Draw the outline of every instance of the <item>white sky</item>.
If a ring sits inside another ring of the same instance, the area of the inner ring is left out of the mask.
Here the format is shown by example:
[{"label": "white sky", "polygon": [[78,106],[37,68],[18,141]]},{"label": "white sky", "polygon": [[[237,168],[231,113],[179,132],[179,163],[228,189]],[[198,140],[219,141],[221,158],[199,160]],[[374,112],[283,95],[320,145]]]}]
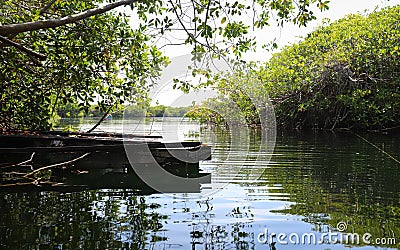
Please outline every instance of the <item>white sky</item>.
[{"label": "white sky", "polygon": [[[377,7],[381,8],[383,7],[396,5],[400,4],[400,0],[331,0],[329,4],[329,10],[321,12],[317,9],[312,10],[317,15],[317,19],[311,22],[305,27],[300,28],[290,23],[285,23],[282,29],[271,26],[261,30],[256,30],[255,35],[259,44],[271,41],[275,38],[278,38],[277,42],[280,48],[288,44],[294,43],[300,40],[300,36],[304,36],[311,32],[321,25],[324,18],[328,18],[332,21],[337,20],[344,17],[345,15],[354,13],[363,12],[366,10],[372,11]],[[182,46],[167,46],[162,49],[162,52],[169,57],[174,57],[190,53],[190,48]],[[257,61],[267,61],[271,53],[259,48],[256,53],[248,53],[243,59]]]},{"label": "white sky", "polygon": [[[365,11],[372,12],[376,7],[381,8],[400,4],[400,0],[331,0],[329,4],[329,10],[321,12],[316,9],[314,12],[318,18],[306,25],[308,26],[299,28],[299,27],[289,23],[286,23],[282,29],[270,27],[263,32],[257,32],[257,40],[264,41],[272,40],[276,37],[280,49],[285,45],[296,43],[301,40],[301,37],[305,37],[309,33],[316,29],[318,26],[322,25],[323,19],[327,18],[333,21],[340,19],[349,14],[363,13]],[[246,57],[247,60],[260,61],[266,61],[271,55],[271,53],[261,49],[254,53],[249,53]]]},{"label": "white sky", "polygon": [[[376,8],[381,8],[400,4],[400,0],[332,0],[329,4],[329,10],[321,12],[317,9],[313,10],[317,17],[317,19],[307,24],[307,27],[299,27],[290,23],[285,23],[283,28],[277,28],[276,25],[271,24],[271,26],[261,30],[256,30],[254,33],[258,44],[268,43],[276,38],[276,42],[280,48],[286,45],[296,43],[323,23],[323,19],[327,18],[334,21],[344,17],[345,15],[359,12],[363,13],[366,11],[371,12]],[[193,96],[184,96],[181,91],[172,89],[172,83],[167,84],[165,80],[162,83],[163,86],[158,88],[156,96],[152,96],[154,100],[151,105],[157,104],[176,106],[187,106],[191,104],[189,100],[193,99]],[[161,51],[172,59],[189,54],[190,52],[190,47],[182,46],[167,46],[161,49]],[[251,52],[244,55],[243,59],[247,60],[265,62],[271,57],[271,53],[260,47],[256,52]],[[182,73],[178,69],[179,73],[173,77],[178,78]],[[184,101],[176,101],[179,99]]]}]

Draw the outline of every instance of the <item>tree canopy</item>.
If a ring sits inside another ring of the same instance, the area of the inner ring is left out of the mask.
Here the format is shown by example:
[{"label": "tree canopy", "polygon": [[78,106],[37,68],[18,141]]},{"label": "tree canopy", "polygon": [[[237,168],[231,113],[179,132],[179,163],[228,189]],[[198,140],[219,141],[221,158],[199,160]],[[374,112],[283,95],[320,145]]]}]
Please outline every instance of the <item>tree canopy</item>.
[{"label": "tree canopy", "polygon": [[[117,104],[126,101],[135,101],[145,96],[149,78],[156,76],[160,68],[166,60],[156,48],[147,44],[150,38],[142,33],[140,29],[134,30],[129,26],[127,18],[121,14],[111,13],[104,13],[63,27],[20,33],[11,35],[7,38],[43,56],[43,60],[14,46],[10,46],[6,43],[1,44],[2,50],[0,55],[1,67],[0,82],[2,90],[2,97],[0,103],[1,111],[0,126],[7,129],[49,129],[51,125],[51,118],[58,106],[70,102],[78,102],[82,108],[88,108],[93,101],[98,101],[105,110]],[[55,1],[48,10],[63,16],[70,14],[72,10],[82,10],[96,6],[90,1]],[[7,16],[11,22],[40,19],[40,9],[33,8],[22,13],[26,15],[13,15]],[[24,4],[20,2],[16,5],[10,4],[2,7],[18,6]]]},{"label": "tree canopy", "polygon": [[[261,29],[269,24],[271,19],[277,19],[282,25],[284,21],[292,21],[299,25],[304,25],[316,17],[311,10],[315,5],[321,10],[327,9],[328,1],[319,0],[297,1],[278,0],[230,1],[203,0],[199,1],[125,0],[96,1],[86,0],[25,0],[21,1],[9,0],[2,0],[0,7],[0,83],[2,91],[0,102],[0,129],[51,129],[51,119],[59,105],[69,103],[77,103],[85,110],[94,102],[98,102],[104,111],[112,110],[118,103],[133,102],[145,98],[152,79],[158,76],[161,69],[168,61],[157,48],[156,41],[161,37],[169,39],[168,34],[175,31],[179,39],[167,45],[185,44],[192,46],[194,59],[200,60],[205,54],[212,57],[232,54],[237,57],[249,50],[254,49],[255,41],[251,34],[251,29]],[[136,21],[132,26],[127,15],[131,13]],[[121,6],[130,6],[131,11],[116,9]]]},{"label": "tree canopy", "polygon": [[302,42],[286,47],[282,52],[275,54],[271,60],[260,70],[260,78],[275,103],[276,118],[282,126],[303,128],[307,127],[331,129],[338,128],[371,129],[391,128],[400,125],[400,51],[399,47],[400,41],[399,25],[400,21],[400,5],[379,10],[365,16],[360,14],[350,15],[331,24],[323,26],[308,35]]},{"label": "tree canopy", "polygon": [[[259,123],[256,119],[256,110],[249,97],[239,91],[249,84],[249,78],[257,78],[259,82],[258,91],[268,93],[274,107],[278,126],[288,128],[314,128],[333,129],[337,128],[354,129],[390,129],[400,125],[400,46],[400,35],[399,31],[400,15],[400,5],[375,11],[366,15],[358,14],[350,15],[332,23],[327,23],[305,37],[301,42],[284,47],[281,52],[274,54],[271,59],[259,68],[255,66],[218,79],[207,83],[220,91],[223,96],[229,95],[237,104],[245,115],[248,123]],[[200,110],[191,112],[191,116],[198,117],[203,120],[221,121],[216,114],[205,113]]]}]

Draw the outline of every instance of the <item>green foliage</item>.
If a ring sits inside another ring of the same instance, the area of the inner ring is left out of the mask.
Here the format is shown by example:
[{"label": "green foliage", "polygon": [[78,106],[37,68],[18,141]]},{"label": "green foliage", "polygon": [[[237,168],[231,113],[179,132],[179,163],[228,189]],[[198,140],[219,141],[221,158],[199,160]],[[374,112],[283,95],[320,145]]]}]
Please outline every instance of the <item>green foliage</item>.
[{"label": "green foliage", "polygon": [[[217,112],[216,112],[204,106],[208,106],[208,104],[204,103],[201,105],[196,105],[192,107],[192,109],[184,116],[192,120],[196,120],[202,124],[209,123],[209,124],[220,125],[227,125],[225,120],[223,116]],[[215,99],[210,99],[206,101],[209,102],[214,102],[214,106],[216,102],[222,106],[222,103]]]},{"label": "green foliage", "polygon": [[227,73],[216,75],[213,80],[206,82],[198,87],[210,86],[219,92],[219,96],[214,98],[210,98],[202,103],[200,106],[194,106],[193,109],[185,116],[198,120],[202,123],[222,124],[227,125],[227,123],[236,125],[243,124],[260,124],[259,110],[256,104],[258,100],[262,105],[266,104],[264,100],[260,98],[266,94],[265,88],[260,87],[261,83],[257,79],[256,71],[247,66],[231,74]]},{"label": "green foliage", "polygon": [[[105,112],[103,111],[99,105],[93,105],[89,106],[86,110],[82,110],[78,104],[76,103],[68,103],[64,105],[60,105],[57,110],[57,116],[60,118],[73,118],[94,117],[101,117],[103,116]],[[123,106],[121,105],[117,105],[114,111],[110,112],[111,115],[116,118],[121,118],[123,115]]]},{"label": "green foliage", "polygon": [[131,7],[136,9],[139,17],[149,27],[153,27],[161,31],[161,35],[174,29],[178,23],[179,29],[183,29],[186,39],[184,43],[192,45],[194,54],[199,53],[209,52],[218,56],[231,53],[239,57],[244,52],[255,48],[255,38],[248,32],[252,29],[261,29],[269,25],[271,16],[276,16],[281,26],[286,21],[293,22],[300,26],[304,26],[310,21],[315,19],[314,13],[310,10],[312,6],[316,6],[322,11],[328,9],[328,5],[329,1],[317,0],[300,1],[284,0],[267,0],[245,1],[228,0],[218,1],[209,0],[201,1],[190,1],[184,4],[177,0],[167,1],[163,1],[159,0],[155,1],[144,0],[135,2]]},{"label": "green foliage", "polygon": [[[94,16],[79,22],[57,28],[21,33],[11,38],[16,42],[22,43],[47,56],[46,61],[40,62],[13,47],[1,44],[0,61],[0,83],[2,91],[0,102],[0,128],[7,129],[48,129],[52,126],[50,119],[59,105],[64,105],[68,103],[77,103],[82,110],[88,111],[89,107],[96,102],[103,111],[119,103],[140,101],[146,97],[149,84],[152,78],[158,75],[160,68],[167,61],[156,48],[148,45],[150,38],[142,33],[142,29],[134,30],[128,25],[128,20],[122,13],[110,13]],[[65,16],[75,12],[95,7],[95,3],[91,1],[57,1],[51,6],[51,11],[60,15]],[[16,3],[9,6],[1,6],[11,15],[2,18],[1,23],[20,22],[35,20],[30,13],[11,14],[11,10],[18,10]]]},{"label": "green foliage", "polygon": [[[203,122],[225,123],[220,114],[203,108],[212,106],[227,107],[227,101],[221,101],[224,97],[235,103],[245,117],[247,124],[256,124],[260,123],[254,101],[249,95],[258,96],[264,92],[268,94],[274,106],[278,126],[290,128],[318,128],[333,129],[338,127],[345,128],[352,128],[373,129],[397,126],[400,122],[400,52],[399,48],[400,40],[399,24],[400,20],[400,6],[373,12],[367,16],[357,15],[350,15],[330,25],[326,25],[309,34],[302,42],[285,47],[280,53],[276,53],[267,63],[257,71],[253,69],[255,65],[249,65],[245,68],[238,69],[234,74],[227,76],[218,76],[204,84],[213,87],[222,94],[215,100],[210,100],[191,112],[190,116],[198,119]],[[259,84],[251,79],[255,77],[259,79]]]},{"label": "green foliage", "polygon": [[296,127],[333,128],[337,127],[356,128],[379,128],[395,126],[400,123],[400,52],[399,48],[400,40],[399,24],[400,20],[400,5],[372,13],[367,16],[357,15],[351,15],[327,26],[319,28],[307,36],[302,42],[284,48],[282,52],[275,54],[272,58],[260,71],[259,76],[275,104],[275,108],[278,124],[288,127]]},{"label": "green foliage", "polygon": [[[291,21],[299,25],[305,25],[309,21],[315,19],[315,15],[310,9],[315,5],[322,10],[327,9],[327,1],[320,0],[298,1],[289,1],[261,0],[240,2],[227,0],[221,1],[191,1],[186,3],[176,0],[167,1],[87,0],[61,0],[51,1],[39,0],[27,1],[3,0],[0,6],[0,33],[2,40],[0,54],[0,83],[2,91],[0,102],[0,129],[48,129],[52,127],[51,119],[60,104],[74,103],[87,112],[90,106],[97,103],[103,112],[119,104],[140,102],[146,97],[151,80],[159,73],[161,68],[167,61],[152,43],[168,32],[178,32],[179,39],[184,44],[192,46],[193,61],[201,61],[205,56],[216,57],[232,54],[238,59],[244,52],[255,49],[255,38],[250,34],[249,29],[260,29],[270,24],[270,15],[275,13],[281,25],[285,21]],[[132,29],[124,12],[108,11],[65,24],[59,23],[61,19],[67,20],[88,10],[111,5],[118,6],[129,5],[134,12],[137,29]],[[184,82],[176,82],[183,86],[175,86],[187,91],[192,86]],[[39,26],[51,20],[55,26]],[[26,26],[23,32],[16,29],[18,25]],[[250,15],[254,18],[242,18]],[[13,40],[7,42],[3,39]]]}]

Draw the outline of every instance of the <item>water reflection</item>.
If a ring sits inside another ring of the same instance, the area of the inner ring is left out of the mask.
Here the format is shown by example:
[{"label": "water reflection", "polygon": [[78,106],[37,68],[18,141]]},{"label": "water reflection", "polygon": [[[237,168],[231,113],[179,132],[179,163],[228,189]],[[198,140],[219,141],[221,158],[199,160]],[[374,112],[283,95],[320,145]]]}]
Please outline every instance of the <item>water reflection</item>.
[{"label": "water reflection", "polygon": [[[359,233],[361,235],[368,232],[377,237],[392,237],[399,240],[400,232],[400,194],[399,190],[400,182],[400,165],[394,160],[388,157],[387,153],[398,160],[400,156],[398,149],[399,143],[397,137],[371,134],[363,135],[370,143],[376,145],[386,153],[379,150],[352,133],[337,134],[331,133],[303,134],[288,135],[282,136],[276,151],[275,161],[271,168],[267,168],[262,178],[267,186],[281,185],[280,193],[284,192],[290,194],[290,199],[294,204],[274,212],[300,215],[304,216],[302,220],[315,225],[315,231],[321,231],[321,225],[326,224],[334,228],[339,222],[344,222],[348,225],[347,232]],[[276,192],[274,189],[269,192]]]},{"label": "water reflection", "polygon": [[[378,149],[352,133],[327,133],[323,132],[281,133],[277,138],[276,147],[269,164],[252,165],[257,155],[257,130],[251,131],[250,151],[245,160],[237,157],[235,161],[226,161],[230,145],[229,132],[223,129],[210,128],[192,133],[200,136],[200,140],[213,146],[213,160],[200,164],[200,172],[211,173],[211,182],[226,187],[210,196],[199,196],[189,199],[189,194],[138,193],[135,189],[109,187],[109,188],[66,193],[41,191],[0,193],[0,248],[9,249],[209,249],[346,249],[356,244],[293,244],[283,245],[278,242],[260,242],[259,235],[265,232],[286,233],[314,233],[319,237],[324,233],[337,231],[337,222],[347,222],[347,232],[363,234],[367,231],[375,237],[395,237],[398,243],[378,246],[368,246],[362,242],[357,247],[362,249],[397,248],[400,241],[400,165],[387,155],[400,160],[398,135],[361,134],[361,136],[382,150]],[[229,166],[243,166],[236,175],[229,170]],[[241,152],[230,151],[239,156]],[[108,180],[119,180],[111,176]],[[108,182],[105,177],[101,182]],[[254,180],[261,173],[261,177]]]},{"label": "water reflection", "polygon": [[67,193],[50,193],[46,192],[34,193],[11,193],[2,195],[0,237],[3,249],[113,249],[117,248],[134,249],[145,249],[147,245],[155,244],[155,242],[165,240],[162,235],[161,230],[163,226],[162,222],[166,216],[156,213],[159,204],[147,202],[145,198],[132,195],[128,192],[113,190],[112,192],[102,191],[103,192],[90,191],[66,194]]}]

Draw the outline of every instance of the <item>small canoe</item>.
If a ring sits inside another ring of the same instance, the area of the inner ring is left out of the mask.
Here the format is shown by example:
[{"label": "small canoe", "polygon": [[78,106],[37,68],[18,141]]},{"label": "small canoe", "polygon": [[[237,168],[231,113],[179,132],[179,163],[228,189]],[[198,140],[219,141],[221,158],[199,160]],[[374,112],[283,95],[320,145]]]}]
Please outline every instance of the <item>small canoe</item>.
[{"label": "small canoe", "polygon": [[[33,153],[36,153],[35,158],[48,164],[52,164],[57,162],[70,160],[80,154],[91,153],[89,160],[94,161],[99,163],[94,168],[110,167],[113,162],[127,162],[126,152],[129,152],[129,160],[138,163],[146,163],[154,158],[160,163],[171,162],[182,162],[182,159],[186,159],[190,158],[191,163],[198,161],[211,159],[211,148],[197,141],[173,142],[163,142],[160,137],[141,137],[138,135],[105,134],[69,133],[58,132],[40,133],[20,133],[0,134],[0,164],[12,162],[26,158]],[[180,159],[175,159],[178,154]]]}]

